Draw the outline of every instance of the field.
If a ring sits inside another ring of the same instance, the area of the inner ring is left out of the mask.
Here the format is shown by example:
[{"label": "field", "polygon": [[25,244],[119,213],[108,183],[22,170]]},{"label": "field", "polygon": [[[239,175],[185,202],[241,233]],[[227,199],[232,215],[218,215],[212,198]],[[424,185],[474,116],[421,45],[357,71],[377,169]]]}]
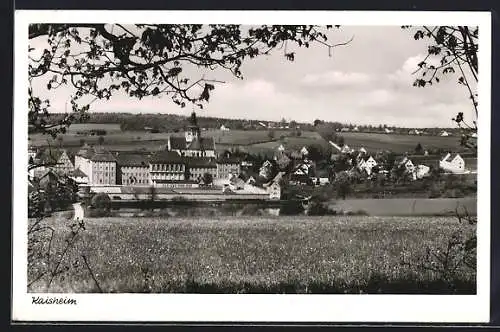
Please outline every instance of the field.
[{"label": "field", "polygon": [[434,199],[422,198],[403,198],[381,199],[356,199],[336,200],[331,205],[331,209],[346,211],[364,211],[371,216],[413,216],[446,215],[453,215],[457,209],[461,214],[466,210],[469,214],[474,215],[477,213],[477,198],[472,197],[470,198],[457,199],[453,198],[438,198]]},{"label": "field", "polygon": [[[437,273],[402,264],[402,258],[415,265],[427,248],[438,249],[445,247],[452,232],[460,228],[468,227],[449,217],[388,217],[338,216],[334,217],[225,217],[205,219],[201,218],[106,218],[88,219],[77,248],[69,252],[64,264],[73,265],[69,273],[55,278],[49,292],[97,292],[98,288],[81,261],[80,254],[85,254],[102,292],[211,293],[382,293],[388,294],[407,293],[475,293],[475,271],[461,270],[452,280],[453,288]],[[57,250],[62,248],[67,231],[65,225],[71,221],[53,216],[48,222],[57,231],[52,246]],[[30,287],[30,291],[48,291],[39,282]]]},{"label": "field", "polygon": [[358,148],[364,147],[367,151],[372,152],[383,150],[390,150],[396,153],[403,153],[409,151],[413,151],[418,143],[420,143],[424,149],[441,149],[455,151],[460,151],[460,137],[422,136],[389,134],[369,133],[357,133],[348,132],[339,134],[344,137],[346,144],[353,148],[360,149]]},{"label": "field", "polygon": [[69,126],[67,132],[70,133],[74,133],[83,131],[96,130],[104,130],[108,132],[117,132],[121,131],[119,122],[114,124],[112,123],[74,123]]}]

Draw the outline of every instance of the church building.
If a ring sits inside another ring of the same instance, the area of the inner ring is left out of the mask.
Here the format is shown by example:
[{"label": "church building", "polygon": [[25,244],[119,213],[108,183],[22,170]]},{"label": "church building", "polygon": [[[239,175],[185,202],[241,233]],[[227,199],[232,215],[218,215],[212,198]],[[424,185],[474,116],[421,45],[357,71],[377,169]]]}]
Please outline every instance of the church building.
[{"label": "church building", "polygon": [[180,156],[189,157],[203,157],[214,158],[216,157],[215,150],[215,143],[213,137],[202,137],[200,129],[198,125],[195,112],[192,112],[190,119],[189,124],[185,133],[184,137],[173,136],[169,136],[167,146],[167,150],[177,152]]}]

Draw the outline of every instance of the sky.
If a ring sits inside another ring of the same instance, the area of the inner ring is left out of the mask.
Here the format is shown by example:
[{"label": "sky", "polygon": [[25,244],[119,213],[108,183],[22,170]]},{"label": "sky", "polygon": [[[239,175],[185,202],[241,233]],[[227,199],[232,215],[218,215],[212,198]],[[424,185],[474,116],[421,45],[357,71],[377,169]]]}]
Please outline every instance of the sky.
[{"label": "sky", "polygon": [[[237,79],[226,73],[212,72],[205,77],[222,80],[226,83],[216,84],[209,103],[201,110],[195,108],[198,115],[203,116],[278,121],[282,119],[311,123],[316,119],[346,123],[415,127],[453,127],[451,119],[459,112],[464,112],[466,119],[472,119],[473,111],[466,87],[457,84],[457,75],[444,76],[439,84],[423,88],[412,87],[412,83],[417,76],[412,74],[426,54],[428,41],[414,41],[412,33],[397,26],[343,26],[338,30],[328,30],[329,42],[338,43],[354,38],[349,45],[335,48],[330,57],[327,48],[319,45],[306,49],[293,49],[296,53],[294,62],[286,61],[282,50],[276,50],[270,55],[248,60],[242,67],[243,79]],[[170,113],[188,115],[194,110],[191,106],[181,108],[173,103],[169,97],[148,97],[138,101],[119,92],[108,101],[96,101],[91,106],[91,112]],[[34,91],[51,99],[52,112],[64,112],[72,90],[68,88],[46,91],[46,79],[34,81]],[[41,40],[30,41],[31,46],[40,48]]]}]

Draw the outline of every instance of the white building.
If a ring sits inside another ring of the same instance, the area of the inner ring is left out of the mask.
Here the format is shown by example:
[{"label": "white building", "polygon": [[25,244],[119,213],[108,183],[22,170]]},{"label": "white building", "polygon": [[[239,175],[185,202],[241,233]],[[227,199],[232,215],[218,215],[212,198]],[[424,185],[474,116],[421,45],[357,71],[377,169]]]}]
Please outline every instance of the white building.
[{"label": "white building", "polygon": [[422,179],[424,177],[428,176],[430,172],[430,167],[421,164],[419,165],[418,165],[414,168],[413,177],[414,180],[418,179]]},{"label": "white building", "polygon": [[259,176],[265,179],[269,179],[272,173],[273,165],[269,160],[266,160],[260,168],[259,171]]},{"label": "white building", "polygon": [[221,125],[220,130],[223,131],[229,131],[230,129],[224,125]]},{"label": "white building", "polygon": [[443,131],[439,134],[441,135],[439,136],[446,137],[450,135],[447,131]]},{"label": "white building", "polygon": [[361,158],[357,166],[360,171],[362,170],[366,171],[369,176],[372,172],[373,167],[377,166],[378,164],[375,159],[371,156],[368,158]]},{"label": "white building", "polygon": [[439,167],[443,169],[446,172],[448,172],[456,174],[464,173],[465,171],[465,162],[463,158],[458,154],[456,154],[454,158],[450,159],[452,154],[448,153],[439,163]]},{"label": "white building", "polygon": [[411,160],[409,158],[405,157],[400,161],[399,165],[405,168],[406,172],[413,174],[415,171],[415,166]]}]

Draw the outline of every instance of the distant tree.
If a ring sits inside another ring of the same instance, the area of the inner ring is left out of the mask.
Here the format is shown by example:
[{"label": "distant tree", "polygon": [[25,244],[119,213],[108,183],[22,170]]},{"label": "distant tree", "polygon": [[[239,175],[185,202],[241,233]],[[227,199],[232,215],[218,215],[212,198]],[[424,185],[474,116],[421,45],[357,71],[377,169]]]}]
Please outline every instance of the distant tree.
[{"label": "distant tree", "polygon": [[341,174],[343,175],[337,177],[336,181],[336,185],[337,195],[343,199],[345,200],[347,196],[351,191],[352,190],[350,181],[348,177],[344,174]]},{"label": "distant tree", "polygon": [[295,129],[297,126],[297,122],[293,120],[291,120],[289,124],[289,127]]},{"label": "distant tree", "polygon": [[299,137],[302,135],[302,131],[299,129],[298,128],[295,132],[295,134],[298,138]]},{"label": "distant tree", "polygon": [[314,127],[316,127],[321,124],[325,122],[319,119],[315,119],[313,123]]},{"label": "distant tree", "polygon": [[345,140],[343,136],[337,136],[337,144],[342,147],[343,146],[345,145]]},{"label": "distant tree", "polygon": [[213,182],[213,178],[212,174],[208,173],[204,173],[201,180],[202,180],[202,183],[207,186],[212,184]]},{"label": "distant tree", "polygon": [[384,160],[385,158],[385,166],[387,170],[391,170],[394,167],[396,159],[396,155],[392,152],[390,152],[386,154]]},{"label": "distant tree", "polygon": [[420,142],[416,145],[415,149],[415,153],[419,155],[423,154],[424,152],[424,150]]},{"label": "distant tree", "polygon": [[308,153],[307,157],[311,160],[315,161],[319,161],[325,159],[326,159],[326,157],[323,153],[321,146],[320,146],[316,144],[311,144],[306,147],[308,151]]},{"label": "distant tree", "polygon": [[103,136],[99,136],[98,139],[98,144],[101,145],[103,144],[105,139],[104,138]]}]

